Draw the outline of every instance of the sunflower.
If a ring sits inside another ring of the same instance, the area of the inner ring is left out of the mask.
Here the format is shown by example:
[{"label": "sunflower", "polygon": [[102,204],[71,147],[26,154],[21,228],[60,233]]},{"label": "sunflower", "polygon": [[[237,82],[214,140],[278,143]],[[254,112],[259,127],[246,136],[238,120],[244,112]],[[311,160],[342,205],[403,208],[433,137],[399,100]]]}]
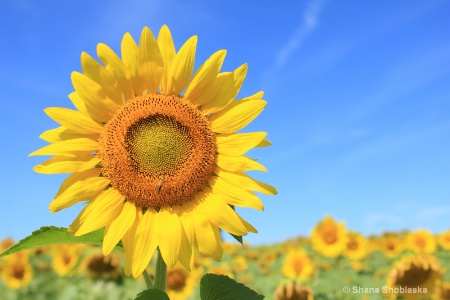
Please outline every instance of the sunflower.
[{"label": "sunflower", "polygon": [[437,240],[439,244],[442,248],[446,250],[450,250],[450,230],[448,230],[443,232],[437,236]]},{"label": "sunflower", "polygon": [[266,171],[265,167],[244,154],[250,149],[270,145],[264,132],[237,133],[261,113],[266,104],[262,92],[240,99],[235,99],[246,77],[247,65],[243,65],[231,72],[220,72],[227,51],[221,49],[213,54],[193,73],[197,36],[190,37],[177,53],[168,27],[163,25],[156,40],[147,26],[142,31],[138,45],[128,32],[123,36],[121,47],[121,59],[106,44],[98,44],[97,53],[102,65],[84,51],[81,56],[82,73],[73,72],[71,78],[75,91],[68,96],[77,110],[55,107],[45,109],[46,114],[62,126],[44,132],[40,137],[51,144],[36,151],[30,155],[55,155],[33,169],[37,172],[47,174],[72,173],[63,183],[49,207],[51,212],[56,212],[82,201],[89,201],[69,228],[77,237],[104,227],[103,254],[108,255],[120,240],[123,244],[126,256],[125,274],[138,277],[145,268],[158,246],[166,264],[172,268],[178,260],[188,269],[192,266],[193,247],[220,260],[223,252],[220,228],[239,237],[257,230],[235,212],[234,206],[247,207],[262,210],[263,204],[255,192],[271,195],[278,193],[273,187],[251,178],[245,171],[257,170]]},{"label": "sunflower", "polygon": [[332,217],[326,216],[323,220],[319,222],[313,230],[311,234],[311,242],[314,249],[319,253],[327,257],[337,257],[345,250],[347,242],[347,233],[345,228],[345,224],[342,222],[338,224]]},{"label": "sunflower", "polygon": [[446,282],[444,283],[440,282],[440,283],[436,289],[435,292],[433,300],[450,300],[450,282]]},{"label": "sunflower", "polygon": [[356,232],[348,232],[348,239],[346,244],[346,248],[344,251],[344,255],[350,259],[355,260],[359,260],[363,258],[367,255],[368,251],[368,249],[367,240],[360,234]]},{"label": "sunflower", "polygon": [[425,254],[417,254],[407,256],[398,261],[389,274],[386,285],[383,288],[383,292],[389,299],[395,299],[399,296],[405,299],[420,299],[433,293],[436,285],[439,281],[442,275],[443,271],[436,257]]},{"label": "sunflower", "polygon": [[79,271],[81,273],[87,273],[88,277],[94,279],[114,280],[118,279],[122,271],[120,266],[118,257],[112,253],[107,256],[103,256],[103,254],[99,252],[92,252],[84,259]]},{"label": "sunflower", "polygon": [[289,282],[286,284],[280,285],[276,290],[274,294],[274,299],[277,300],[313,300],[314,298],[312,289],[308,286],[304,286],[299,283],[293,282]]},{"label": "sunflower", "polygon": [[28,261],[28,257],[20,255],[20,257],[14,254],[9,256],[10,257],[2,267],[2,278],[8,287],[15,289],[25,286],[29,284],[32,278],[33,272],[32,268]]},{"label": "sunflower", "polygon": [[417,230],[417,231],[409,233],[406,238],[407,247],[417,253],[425,253],[429,254],[433,253],[436,249],[436,241],[434,237],[429,230]]},{"label": "sunflower", "polygon": [[306,280],[312,277],[314,269],[311,261],[308,255],[305,251],[298,249],[291,249],[287,254],[282,267],[282,274],[289,278],[294,279]]},{"label": "sunflower", "polygon": [[200,273],[196,270],[189,272],[182,266],[178,264],[174,267],[167,270],[166,292],[171,300],[183,300],[188,299],[193,292],[195,287],[198,283]]},{"label": "sunflower", "polygon": [[385,256],[391,258],[396,256],[403,252],[403,251],[405,247],[403,240],[398,234],[394,233],[386,233],[381,236],[381,237],[378,242],[378,249],[382,252],[383,252]]},{"label": "sunflower", "polygon": [[79,259],[80,252],[80,248],[76,245],[64,244],[58,244],[53,246],[51,250],[52,254],[52,266],[54,271],[60,276],[67,276],[73,270]]}]

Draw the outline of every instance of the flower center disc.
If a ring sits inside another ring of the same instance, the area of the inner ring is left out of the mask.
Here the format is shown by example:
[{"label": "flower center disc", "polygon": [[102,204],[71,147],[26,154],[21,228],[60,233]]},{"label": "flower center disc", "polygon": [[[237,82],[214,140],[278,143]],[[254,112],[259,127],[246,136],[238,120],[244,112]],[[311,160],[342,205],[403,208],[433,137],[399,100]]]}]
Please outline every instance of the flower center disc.
[{"label": "flower center disc", "polygon": [[127,102],[107,124],[99,140],[100,145],[98,153],[102,162],[102,174],[110,179],[111,185],[115,188],[130,201],[141,207],[150,207],[159,208],[165,206],[179,205],[192,199],[196,192],[203,188],[212,174],[215,165],[216,155],[215,135],[210,128],[209,121],[189,102],[177,97],[160,95],[144,95],[135,98]]}]

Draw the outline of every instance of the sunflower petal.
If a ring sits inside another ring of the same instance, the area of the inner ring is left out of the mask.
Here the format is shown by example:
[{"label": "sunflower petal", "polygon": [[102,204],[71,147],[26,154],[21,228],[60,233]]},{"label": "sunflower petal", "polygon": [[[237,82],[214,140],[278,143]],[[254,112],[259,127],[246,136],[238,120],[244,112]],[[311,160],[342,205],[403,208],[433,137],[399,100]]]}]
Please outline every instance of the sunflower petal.
[{"label": "sunflower petal", "polygon": [[262,99],[264,95],[264,91],[260,91],[250,96],[244,97],[245,98],[236,99],[236,101],[247,100],[260,100]]},{"label": "sunflower petal", "polygon": [[122,209],[125,197],[115,188],[111,188],[102,192],[90,203],[92,207],[89,213],[84,221],[81,225],[79,229],[75,232],[75,236],[80,236],[104,227],[112,222],[120,213]]},{"label": "sunflower petal", "polygon": [[163,75],[164,68],[163,61],[160,50],[158,44],[151,31],[148,27],[144,27],[140,37],[139,58],[139,74],[142,82],[150,93],[156,94],[158,90],[159,84]]},{"label": "sunflower petal", "polygon": [[132,275],[133,250],[136,231],[141,218],[142,218],[142,209],[137,207],[135,207],[135,221],[125,234],[122,239],[122,244],[124,248],[125,256],[125,263],[124,272],[126,276],[128,276]]},{"label": "sunflower petal", "polygon": [[69,97],[69,98],[73,104],[77,109],[79,111],[85,115],[89,116],[89,112],[87,111],[86,106],[84,101],[77,92],[73,92],[67,96]]},{"label": "sunflower petal", "polygon": [[55,156],[40,164],[36,165],[33,169],[35,172],[43,174],[50,174],[67,173],[80,172],[91,168],[95,166],[100,163],[100,159],[95,155],[89,154],[76,157],[60,156]]},{"label": "sunflower petal", "polygon": [[85,75],[77,72],[72,72],[71,78],[74,87],[77,93],[81,98],[84,102],[86,109],[91,117],[98,122],[105,122],[109,120],[114,115],[118,108],[117,104],[108,98],[103,88],[97,83]]},{"label": "sunflower petal", "polygon": [[263,140],[257,145],[254,147],[257,148],[271,146],[272,144],[271,142],[265,139]]},{"label": "sunflower petal", "polygon": [[156,215],[156,221],[155,221],[157,225],[154,229],[155,238],[156,238],[163,258],[168,267],[170,268],[174,266],[178,259],[181,245],[181,241],[182,229],[180,221],[176,213],[175,213],[170,209],[166,208],[162,208]]},{"label": "sunflower petal", "polygon": [[226,54],[226,50],[219,50],[209,57],[199,69],[195,73],[184,94],[184,97],[196,105],[200,105],[203,104],[209,99],[202,97],[207,89],[216,78],[222,66]]},{"label": "sunflower petal", "polygon": [[229,134],[221,134],[216,136],[217,146],[217,150],[219,154],[230,156],[237,156],[242,155],[251,149],[255,147],[263,141],[267,134],[266,132],[253,132],[251,133]]},{"label": "sunflower petal", "polygon": [[51,118],[55,121],[63,126],[68,129],[82,134],[89,135],[89,134],[97,136],[102,132],[103,128],[100,124],[92,120],[92,119],[78,111],[72,110],[67,108],[55,107],[45,108],[44,112]]},{"label": "sunflower petal", "polygon": [[248,171],[252,170],[267,171],[267,169],[261,164],[245,156],[227,156],[219,154],[217,156],[217,165],[221,168],[228,171],[233,172],[237,172]]},{"label": "sunflower petal", "polygon": [[110,182],[110,180],[105,177],[88,177],[88,178],[79,180],[66,189],[66,190],[59,195],[55,197],[53,201],[50,203],[49,208],[52,213],[69,207],[81,201],[93,199],[103,191],[104,191]]},{"label": "sunflower petal", "polygon": [[189,271],[191,270],[193,262],[193,257],[194,253],[192,244],[189,241],[185,232],[183,228],[181,228],[182,235],[181,236],[181,242],[179,254],[178,259],[183,266]]},{"label": "sunflower petal", "polygon": [[209,180],[209,185],[211,186],[213,193],[220,197],[224,199],[228,204],[241,207],[248,207],[253,208],[259,210],[264,210],[264,206],[260,198],[251,192],[231,184],[221,178],[222,177],[214,176]]},{"label": "sunflower petal", "polygon": [[164,94],[167,94],[167,90],[169,74],[171,66],[175,56],[176,56],[176,52],[174,44],[169,28],[165,25],[163,25],[160,30],[157,40],[158,45],[162,55],[164,70],[160,85],[161,92]]},{"label": "sunflower petal", "polygon": [[247,190],[256,191],[264,194],[271,195],[277,195],[277,190],[273,187],[267,184],[261,182],[250,177],[244,173],[237,173],[225,171],[218,167],[214,171],[215,174],[229,183],[235,186],[241,187]]},{"label": "sunflower petal", "polygon": [[263,100],[244,100],[240,101],[234,101],[226,108],[218,112],[211,115],[210,119],[212,130],[219,133],[230,133],[235,132],[241,129],[251,122],[255,118],[261,113],[265,106],[266,106],[267,102]]},{"label": "sunflower petal", "polygon": [[89,153],[94,152],[99,149],[98,143],[94,140],[87,138],[80,138],[76,139],[73,139],[50,144],[29,154],[29,156],[46,155],[62,155],[72,157],[76,157],[78,153],[82,153],[84,152]]},{"label": "sunflower petal", "polygon": [[132,76],[126,65],[123,62],[111,48],[103,43],[99,43],[97,46],[97,54],[99,58],[103,63],[108,71],[109,71],[114,75],[118,82],[121,90],[125,99],[130,99],[134,97],[134,94],[131,81]]},{"label": "sunflower petal", "polygon": [[192,218],[194,224],[195,230],[195,245],[201,253],[212,256],[216,261],[220,261],[223,253],[222,241],[218,227],[212,224],[211,223],[203,212],[196,212]]},{"label": "sunflower petal", "polygon": [[82,134],[69,130],[62,126],[56,128],[48,130],[42,133],[39,137],[40,138],[50,143],[54,143],[59,142],[65,140],[75,139],[85,137],[87,137],[95,139],[95,137],[93,136],[87,136],[84,134]]},{"label": "sunflower petal", "polygon": [[55,198],[62,194],[64,192],[71,186],[77,182],[84,180],[91,177],[99,177],[100,174],[102,170],[101,168],[93,168],[81,172],[77,172],[72,174],[65,179],[61,185],[56,195],[55,194]]},{"label": "sunflower petal", "polygon": [[122,40],[121,47],[122,60],[124,64],[129,71],[130,76],[131,80],[131,85],[133,88],[133,96],[138,95],[142,95],[145,89],[143,85],[139,76],[139,53],[140,51],[138,46],[131,35],[127,31],[124,35]]},{"label": "sunflower petal", "polygon": [[170,71],[168,78],[168,84],[166,94],[178,96],[186,87],[192,75],[193,70],[194,66],[196,49],[197,41],[198,40],[197,36],[193,36],[187,40],[176,55],[173,61],[171,66]]},{"label": "sunflower petal", "polygon": [[203,115],[207,115],[211,113],[215,112],[221,109],[232,101],[235,95],[234,82],[234,77],[232,72],[223,72],[218,75],[216,79],[212,81],[210,85],[198,99],[199,102],[203,103],[200,109]]},{"label": "sunflower petal", "polygon": [[157,247],[157,239],[155,238],[154,231],[159,224],[155,224],[155,221],[157,212],[153,209],[148,209],[142,217],[139,222],[137,226],[136,233],[134,241],[133,252],[132,273],[135,278],[139,276],[148,265],[149,262]]},{"label": "sunflower petal", "polygon": [[221,199],[211,192],[212,193],[208,193],[207,197],[202,204],[201,208],[205,213],[210,222],[222,229],[232,234],[240,236],[244,236],[248,233],[245,227],[237,216],[237,213],[227,204]]},{"label": "sunflower petal", "polygon": [[118,217],[110,224],[105,232],[102,248],[104,255],[107,255],[112,251],[115,246],[124,236],[134,223],[136,218],[136,206],[130,202],[126,202],[123,206],[122,210]]},{"label": "sunflower petal", "polygon": [[122,96],[123,93],[118,89],[118,84],[116,79],[113,74],[104,67],[98,63],[95,59],[85,52],[82,52],[81,57],[81,64],[83,73],[101,86],[102,86],[109,98],[113,100],[116,104],[121,105],[124,103]]}]

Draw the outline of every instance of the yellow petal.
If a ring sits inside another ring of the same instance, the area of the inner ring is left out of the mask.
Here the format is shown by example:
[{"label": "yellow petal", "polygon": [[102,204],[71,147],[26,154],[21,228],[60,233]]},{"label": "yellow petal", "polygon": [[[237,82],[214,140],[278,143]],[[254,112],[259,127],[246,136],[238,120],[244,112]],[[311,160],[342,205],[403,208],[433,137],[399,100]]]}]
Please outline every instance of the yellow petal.
[{"label": "yellow petal", "polygon": [[50,144],[44,147],[29,154],[29,156],[44,155],[62,155],[72,157],[76,157],[78,153],[82,153],[84,152],[89,153],[94,152],[98,150],[98,142],[88,138],[80,138],[76,139],[73,139]]},{"label": "yellow petal", "polygon": [[217,76],[221,68],[226,54],[226,50],[219,50],[212,55],[207,59],[201,67],[197,70],[187,88],[184,94],[184,97],[196,105],[200,105],[204,103],[203,101],[209,100],[201,96],[210,85]]},{"label": "yellow petal", "polygon": [[118,83],[116,79],[112,73],[108,71],[105,67],[101,66],[97,61],[88,54],[86,52],[82,52],[81,57],[81,64],[83,73],[102,87],[109,98],[113,100],[116,104],[121,105],[124,103],[124,99],[122,97],[123,94],[118,87]]},{"label": "yellow petal", "polygon": [[193,70],[194,66],[196,49],[197,41],[197,36],[193,36],[187,40],[176,55],[171,66],[170,71],[168,78],[168,84],[166,94],[173,95],[177,96],[185,89],[192,75]]},{"label": "yellow petal", "polygon": [[122,244],[124,248],[125,256],[125,263],[124,272],[126,276],[128,276],[132,275],[133,250],[136,231],[141,218],[142,218],[142,209],[137,207],[135,207],[135,220],[133,224],[125,234],[123,238],[122,239]]},{"label": "yellow petal", "polygon": [[163,75],[164,68],[163,64],[163,60],[161,54],[158,44],[151,31],[148,27],[144,27],[140,37],[139,56],[139,72],[141,80],[144,85],[149,93],[156,94],[158,90],[159,84]]},{"label": "yellow petal", "polygon": [[226,181],[231,184],[251,191],[256,191],[264,194],[271,195],[277,195],[277,190],[273,187],[269,185],[254,179],[243,173],[237,173],[225,171],[218,167],[213,172],[218,176]]},{"label": "yellow petal", "polygon": [[60,156],[56,156],[40,164],[36,165],[33,169],[35,172],[45,174],[71,173],[76,172],[80,172],[92,168],[101,162],[97,155],[87,154],[76,157]]},{"label": "yellow petal", "polygon": [[260,100],[262,99],[264,95],[264,91],[260,91],[250,96],[244,97],[245,98],[236,99],[236,101],[247,100]]},{"label": "yellow petal", "polygon": [[42,133],[39,137],[40,138],[50,143],[54,143],[59,142],[65,140],[75,139],[84,137],[88,137],[92,139],[95,139],[95,135],[87,135],[78,133],[71,130],[69,130],[62,126],[56,128],[48,130]]},{"label": "yellow petal", "polygon": [[89,135],[93,135],[98,136],[103,131],[103,127],[98,123],[92,120],[92,119],[78,111],[72,110],[67,108],[55,107],[51,107],[44,110],[47,115],[55,121],[63,126],[68,129],[82,134]]},{"label": "yellow petal", "polygon": [[160,85],[161,92],[164,94],[168,94],[167,92],[168,78],[171,66],[174,58],[176,54],[174,43],[169,29],[166,25],[163,25],[160,30],[157,40],[159,48],[161,52],[164,66],[164,70]]},{"label": "yellow petal", "polygon": [[159,224],[155,223],[155,215],[158,213],[152,208],[147,210],[140,220],[137,226],[133,249],[132,275],[136,278],[139,276],[148,265],[151,258],[157,247],[157,240],[154,235],[154,230]]},{"label": "yellow petal", "polygon": [[220,261],[223,253],[222,241],[218,227],[210,223],[205,214],[201,211],[200,211],[195,213],[195,214],[192,218],[195,229],[195,245],[201,253],[212,256],[215,260]]},{"label": "yellow petal", "polygon": [[118,108],[118,106],[112,100],[108,98],[104,90],[101,86],[91,79],[85,75],[77,72],[72,72],[72,76],[71,76],[73,85],[77,93],[81,98],[84,102],[86,109],[89,114],[95,121],[100,122],[106,122],[113,117]]},{"label": "yellow petal", "polygon": [[122,60],[124,64],[129,71],[133,91],[133,95],[142,95],[145,89],[141,81],[139,74],[139,54],[140,50],[136,43],[132,37],[129,33],[125,33],[122,40],[121,47]]},{"label": "yellow petal", "polygon": [[131,227],[134,223],[136,218],[136,206],[130,202],[126,202],[123,206],[122,210],[118,217],[110,224],[105,232],[102,248],[104,255],[108,255],[114,248],[117,243],[123,238],[125,234]]},{"label": "yellow petal", "polygon": [[84,115],[89,116],[89,112],[87,111],[85,103],[81,97],[79,96],[77,92],[72,92],[68,97],[76,108],[77,108],[77,110],[84,114]]},{"label": "yellow petal", "polygon": [[182,232],[181,239],[181,244],[178,259],[183,266],[189,271],[191,270],[194,261],[194,257],[193,244],[190,243],[184,230],[182,226],[181,231]]},{"label": "yellow petal", "polygon": [[181,243],[182,229],[180,221],[176,213],[175,213],[169,208],[161,208],[161,210],[155,215],[156,219],[155,224],[157,224],[153,231],[157,240],[164,261],[167,265],[170,268],[174,266],[178,259]]},{"label": "yellow petal", "polygon": [[249,171],[253,170],[266,171],[268,170],[261,164],[245,156],[227,156],[219,154],[217,156],[217,165],[221,168],[228,171],[233,172]]},{"label": "yellow petal", "polygon": [[238,214],[237,215],[241,221],[244,225],[247,231],[250,232],[254,233],[258,233],[258,232],[251,224],[246,221]]},{"label": "yellow petal", "polygon": [[217,152],[224,155],[231,156],[237,156],[242,155],[251,149],[255,147],[263,141],[267,134],[266,132],[253,132],[251,133],[229,134],[221,134],[216,136],[217,146]]},{"label": "yellow petal", "polygon": [[65,179],[61,185],[56,195],[55,194],[55,198],[62,194],[64,192],[71,186],[75,183],[79,181],[81,181],[91,177],[99,177],[100,174],[102,170],[101,168],[92,168],[94,169],[89,169],[81,172],[77,172],[72,174]]},{"label": "yellow petal", "polygon": [[218,112],[211,115],[210,119],[212,130],[219,133],[230,133],[235,132],[241,129],[251,122],[257,116],[261,113],[265,106],[266,106],[267,102],[263,100],[244,100],[240,101],[234,101],[226,108]]},{"label": "yellow petal", "polygon": [[257,148],[271,146],[272,144],[271,142],[267,140],[264,140],[262,141],[257,145],[254,147]]},{"label": "yellow petal", "polygon": [[229,80],[224,83],[221,87],[217,96],[213,98],[202,106],[201,109],[202,113],[206,115],[214,113],[221,110],[231,103],[231,102],[236,96],[241,88],[247,72],[248,66],[247,64],[243,64],[231,73]]},{"label": "yellow petal", "polygon": [[203,94],[196,99],[200,102],[203,103],[200,109],[202,114],[206,115],[216,111],[229,104],[233,99],[235,95],[234,82],[234,76],[232,72],[223,72],[218,75],[217,78],[212,81],[209,87],[205,89]]},{"label": "yellow petal", "polygon": [[91,205],[91,209],[89,213],[81,224],[80,228],[75,232],[75,236],[80,236],[104,227],[112,222],[120,213],[122,209],[124,202],[125,197],[115,188],[111,188],[102,192],[93,200],[88,204]]},{"label": "yellow petal", "polygon": [[109,178],[103,177],[90,177],[86,178],[81,178],[70,186],[65,190],[55,197],[53,201],[49,205],[50,212],[56,212],[62,209],[67,208],[81,201],[93,199],[103,191],[104,191],[110,182]]},{"label": "yellow petal", "polygon": [[210,192],[204,200],[201,206],[201,208],[205,213],[210,222],[222,229],[232,234],[240,236],[244,236],[248,233],[245,227],[238,217],[236,212],[227,204],[221,199],[211,192]]},{"label": "yellow petal", "polygon": [[104,44],[100,43],[97,46],[97,54],[99,58],[103,63],[108,71],[109,71],[114,75],[117,80],[121,90],[125,99],[130,99],[134,97],[134,94],[132,84],[132,77],[130,72],[128,68],[112,49],[108,46]]},{"label": "yellow petal", "polygon": [[216,176],[212,176],[209,181],[209,185],[210,185],[214,194],[225,200],[228,204],[241,207],[248,207],[253,208],[259,210],[264,210],[264,206],[260,198],[251,192],[241,188],[233,185],[224,180],[220,177]]}]

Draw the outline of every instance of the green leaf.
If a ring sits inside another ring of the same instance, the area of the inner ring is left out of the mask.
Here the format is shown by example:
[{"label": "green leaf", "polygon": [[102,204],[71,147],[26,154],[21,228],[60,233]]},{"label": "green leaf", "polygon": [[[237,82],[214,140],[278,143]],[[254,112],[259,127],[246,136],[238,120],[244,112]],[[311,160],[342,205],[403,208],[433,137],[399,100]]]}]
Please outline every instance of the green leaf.
[{"label": "green leaf", "polygon": [[243,237],[241,236],[239,236],[229,233],[234,238],[242,245],[243,245]]},{"label": "green leaf", "polygon": [[21,240],[16,244],[12,246],[2,253],[1,252],[0,257],[1,257],[25,250],[37,247],[56,244],[102,244],[104,232],[102,228],[98,230],[82,236],[75,236],[71,233],[68,232],[66,228],[60,228],[52,226],[48,227],[47,226],[39,229],[40,230],[35,231],[29,236]]},{"label": "green leaf", "polygon": [[154,289],[149,289],[145,290],[137,295],[134,299],[135,300],[170,300],[167,294],[163,291],[159,289],[153,288]]},{"label": "green leaf", "polygon": [[250,300],[260,300],[264,299],[264,296],[258,294],[254,291],[242,284],[235,281],[227,276],[223,275],[210,274],[208,273],[203,276],[200,283],[200,296],[201,300],[243,300],[241,299]]}]

